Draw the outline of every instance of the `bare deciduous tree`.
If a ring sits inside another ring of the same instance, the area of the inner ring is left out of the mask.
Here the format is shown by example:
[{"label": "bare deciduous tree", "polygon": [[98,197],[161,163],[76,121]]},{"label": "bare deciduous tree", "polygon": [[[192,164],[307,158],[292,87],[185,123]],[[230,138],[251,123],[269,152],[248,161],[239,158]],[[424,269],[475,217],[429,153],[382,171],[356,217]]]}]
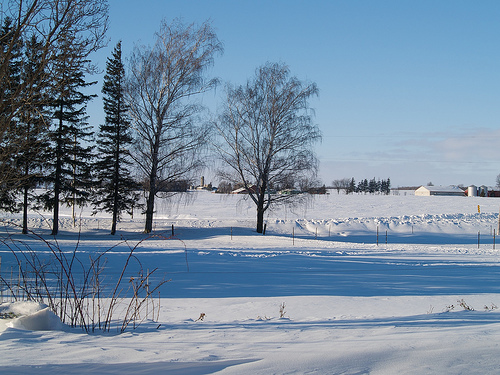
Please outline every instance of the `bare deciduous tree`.
[{"label": "bare deciduous tree", "polygon": [[152,231],[155,198],[165,185],[176,180],[186,179],[201,163],[200,147],[207,141],[207,129],[196,125],[194,117],[202,107],[192,100],[194,95],[212,89],[218,81],[205,79],[204,75],[208,67],[212,65],[215,54],[222,52],[222,46],[209,23],[205,22],[199,27],[192,24],[186,26],[178,20],[171,23],[162,22],[160,30],[156,35],[156,42],[153,47],[136,47],[132,55],[127,90],[128,103],[137,146],[133,156],[145,182],[146,198],[146,211],[145,234]]},{"label": "bare deciduous tree", "polygon": [[337,179],[332,181],[332,187],[336,189],[339,195],[341,190],[344,190],[347,195],[348,191],[348,190],[350,186],[351,179],[349,178],[344,178],[340,179]]},{"label": "bare deciduous tree", "polygon": [[256,70],[256,76],[244,86],[227,86],[224,108],[215,126],[222,140],[216,147],[222,160],[230,171],[221,173],[224,177],[236,183],[243,183],[257,208],[257,232],[262,233],[264,213],[273,202],[289,198],[283,195],[271,194],[270,190],[277,186],[284,185],[290,181],[298,181],[310,175],[314,176],[317,168],[317,160],[312,149],[313,144],[321,138],[320,132],[317,126],[313,124],[308,102],[310,97],[319,93],[315,83],[305,84],[295,77],[291,77],[289,69],[285,64],[268,63]]}]

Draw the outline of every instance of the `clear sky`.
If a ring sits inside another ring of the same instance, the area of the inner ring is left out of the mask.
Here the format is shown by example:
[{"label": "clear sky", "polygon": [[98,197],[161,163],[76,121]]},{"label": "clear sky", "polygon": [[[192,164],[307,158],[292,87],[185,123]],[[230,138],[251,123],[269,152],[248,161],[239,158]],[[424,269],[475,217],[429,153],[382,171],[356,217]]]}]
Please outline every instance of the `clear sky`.
[{"label": "clear sky", "polygon": [[[241,84],[254,74],[256,68],[268,61],[288,63],[292,74],[303,80],[317,83],[321,94],[309,102],[316,114],[314,119],[323,133],[323,142],[315,148],[320,161],[320,179],[328,185],[332,180],[346,177],[391,179],[393,187],[433,183],[437,185],[459,184],[494,185],[496,177],[500,172],[500,0],[467,1],[457,0],[254,0],[250,1],[236,0],[109,0],[110,8],[109,46],[93,56],[103,66],[118,40],[122,40],[125,58],[136,43],[151,44],[162,18],[169,20],[180,17],[187,23],[210,20],[224,46],[224,54],[216,59],[211,74],[234,84]],[[90,108],[91,121],[101,123],[103,117],[100,100],[96,100]],[[213,112],[221,90],[217,90],[208,101]]]}]

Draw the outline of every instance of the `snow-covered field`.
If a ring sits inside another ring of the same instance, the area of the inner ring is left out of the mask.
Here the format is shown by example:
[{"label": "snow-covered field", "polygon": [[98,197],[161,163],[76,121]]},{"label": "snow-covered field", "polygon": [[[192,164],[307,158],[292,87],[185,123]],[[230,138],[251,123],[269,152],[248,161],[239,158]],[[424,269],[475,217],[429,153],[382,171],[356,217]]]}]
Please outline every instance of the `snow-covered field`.
[{"label": "snow-covered field", "polygon": [[[0,323],[0,373],[191,374],[219,373],[224,374],[498,374],[500,366],[500,264],[493,233],[497,231],[500,200],[495,198],[338,195],[316,196],[295,207],[283,207],[266,215],[266,236],[255,233],[255,210],[252,202],[233,196],[194,192],[179,202],[159,202],[155,223],[155,234],[141,243],[136,254],[145,269],[158,268],[158,274],[172,280],[162,286],[159,315],[122,334],[116,332],[85,334],[81,329],[64,326],[43,306],[14,302],[4,292]],[[91,216],[89,210],[82,210],[77,228],[73,228],[69,211],[64,211],[58,243],[61,248],[72,251],[80,231],[79,254],[82,258],[114,246],[121,237],[134,244],[146,237],[142,233],[143,221],[138,211],[133,219],[125,217],[120,224],[117,238],[108,234],[110,220],[106,214]],[[127,250],[125,243],[108,253],[106,270],[110,281],[118,274]],[[50,240],[47,214],[30,216],[30,228]],[[0,245],[1,273],[5,279],[14,267],[13,256],[7,248]],[[43,245],[15,233],[15,239],[23,239],[45,256]],[[1,236],[16,232],[15,227],[2,228]],[[6,219],[20,223],[18,215],[6,215]],[[12,319],[8,311],[21,317]],[[171,238],[172,224],[175,236]]]}]

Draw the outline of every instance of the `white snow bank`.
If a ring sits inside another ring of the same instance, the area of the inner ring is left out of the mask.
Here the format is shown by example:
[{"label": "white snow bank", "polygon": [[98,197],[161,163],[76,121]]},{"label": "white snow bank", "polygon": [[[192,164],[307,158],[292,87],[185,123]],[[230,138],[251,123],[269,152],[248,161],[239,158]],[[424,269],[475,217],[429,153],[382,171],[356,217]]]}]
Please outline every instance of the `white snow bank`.
[{"label": "white snow bank", "polygon": [[33,302],[9,302],[0,304],[0,316],[2,317],[0,320],[0,333],[7,328],[12,328],[35,331],[39,331],[62,330],[63,326],[60,320],[46,305]]}]

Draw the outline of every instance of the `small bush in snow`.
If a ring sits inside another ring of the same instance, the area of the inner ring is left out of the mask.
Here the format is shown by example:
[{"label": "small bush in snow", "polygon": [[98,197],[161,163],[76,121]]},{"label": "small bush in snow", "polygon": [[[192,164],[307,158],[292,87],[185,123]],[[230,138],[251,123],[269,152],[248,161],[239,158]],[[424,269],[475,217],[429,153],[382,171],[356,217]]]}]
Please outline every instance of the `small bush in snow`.
[{"label": "small bush in snow", "polygon": [[[50,261],[39,257],[40,247],[32,248],[27,241],[16,240],[12,235],[0,240],[0,244],[11,250],[18,264],[19,274],[16,280],[7,280],[0,275],[0,281],[15,300],[25,300],[47,304],[51,311],[58,316],[61,322],[74,327],[79,326],[87,333],[96,330],[109,331],[113,320],[117,312],[121,314],[117,322],[119,331],[124,332],[130,324],[135,328],[152,313],[155,321],[155,306],[153,296],[163,284],[170,280],[161,279],[156,285],[150,285],[150,280],[157,269],[145,271],[134,253],[144,240],[132,245],[123,239],[122,243],[128,246],[128,253],[117,280],[110,292],[106,294],[104,288],[106,254],[114,249],[118,244],[89,258],[86,262],[79,258],[79,240],[69,252],[62,249],[58,242],[46,240],[32,231],[29,235],[50,254]],[[123,311],[117,311],[119,302],[131,295],[129,302]],[[135,270],[131,271],[133,262]]]},{"label": "small bush in snow", "polygon": [[285,310],[285,302],[284,302],[280,305],[279,310],[279,317],[281,318],[285,318],[286,311]]},{"label": "small bush in snow", "polygon": [[490,306],[486,305],[485,304],[484,309],[488,311],[495,310],[498,308],[493,302]]}]

